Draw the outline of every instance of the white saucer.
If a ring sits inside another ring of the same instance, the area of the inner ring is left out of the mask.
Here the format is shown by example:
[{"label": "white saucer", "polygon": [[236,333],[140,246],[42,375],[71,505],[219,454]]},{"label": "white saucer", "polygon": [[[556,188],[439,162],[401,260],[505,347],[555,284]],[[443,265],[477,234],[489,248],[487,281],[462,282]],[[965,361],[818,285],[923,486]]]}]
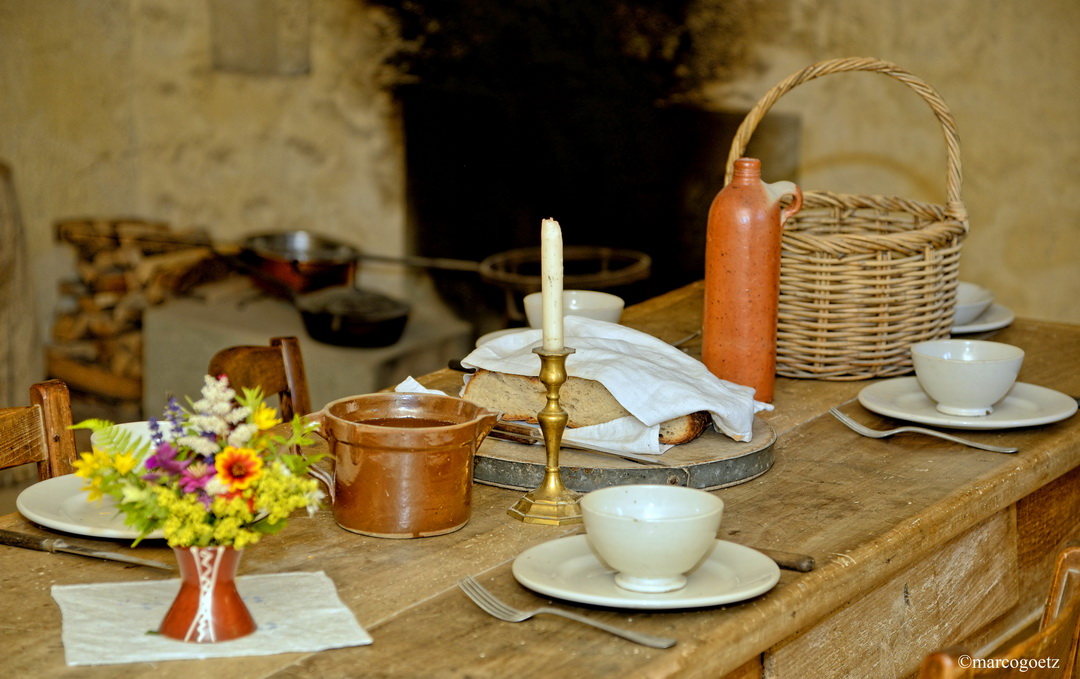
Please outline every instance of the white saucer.
[{"label": "white saucer", "polygon": [[584,534],[571,537],[556,539],[528,549],[516,558],[512,566],[512,574],[523,585],[542,594],[573,602],[621,608],[666,610],[719,605],[743,600],[762,594],[775,586],[780,576],[779,568],[774,561],[752,549],[718,539],[715,548],[702,564],[689,574],[687,587],[674,592],[651,594],[630,592],[615,586],[614,571],[601,562],[591,549]]},{"label": "white saucer", "polygon": [[[87,493],[81,490],[84,479],[73,474],[67,474],[36,483],[23,490],[16,499],[16,508],[26,519],[45,527],[83,536],[125,539],[137,539],[140,533],[124,523],[124,518],[117,510],[111,498],[106,497],[100,502],[89,502]],[[145,536],[150,539],[158,539],[164,536],[159,529]]]},{"label": "white saucer", "polygon": [[867,409],[882,415],[924,424],[963,429],[983,429],[990,430],[1033,426],[1055,422],[1065,419],[1077,412],[1078,404],[1074,398],[1045,387],[1017,382],[1007,396],[996,404],[991,415],[980,417],[952,416],[938,412],[933,402],[920,387],[916,377],[900,377],[881,381],[866,387],[858,394],[858,401]]},{"label": "white saucer", "polygon": [[1015,318],[1015,312],[997,303],[992,303],[983,313],[970,323],[960,326],[954,326],[950,332],[954,335],[989,331],[1007,327]]}]

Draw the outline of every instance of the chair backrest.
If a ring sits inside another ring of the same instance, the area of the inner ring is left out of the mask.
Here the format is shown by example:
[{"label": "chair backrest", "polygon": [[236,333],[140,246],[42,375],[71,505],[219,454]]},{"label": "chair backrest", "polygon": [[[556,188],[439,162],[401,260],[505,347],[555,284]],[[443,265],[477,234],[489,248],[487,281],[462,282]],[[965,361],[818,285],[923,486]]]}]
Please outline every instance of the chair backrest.
[{"label": "chair backrest", "polygon": [[69,427],[73,424],[69,391],[65,383],[58,379],[34,384],[30,389],[30,405],[0,409],[0,469],[31,463],[37,463],[39,480],[71,473],[77,455],[74,431]]},{"label": "chair backrest", "polygon": [[271,339],[269,346],[234,346],[219,351],[211,358],[208,368],[208,374],[216,376],[225,374],[235,389],[261,387],[267,396],[277,394],[282,417],[288,422],[296,414],[309,414],[311,409],[307,380],[298,339],[294,337],[276,337]]},{"label": "chair backrest", "polygon": [[1078,671],[1077,662],[1078,640],[1080,636],[1080,546],[1070,546],[1059,555],[1046,606],[1037,632],[998,655],[987,658],[972,658],[958,649],[947,649],[933,653],[925,658],[919,675],[920,679],[1005,678],[1028,678],[1035,676],[1074,677]]}]

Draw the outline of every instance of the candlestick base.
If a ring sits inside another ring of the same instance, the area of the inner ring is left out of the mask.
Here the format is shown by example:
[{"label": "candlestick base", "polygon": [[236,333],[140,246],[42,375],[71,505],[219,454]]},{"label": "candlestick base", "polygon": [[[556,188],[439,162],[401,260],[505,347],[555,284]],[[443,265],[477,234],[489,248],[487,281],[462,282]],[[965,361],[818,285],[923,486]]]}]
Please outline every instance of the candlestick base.
[{"label": "candlestick base", "polygon": [[562,437],[568,420],[568,415],[559,403],[559,391],[567,376],[565,368],[566,357],[575,350],[566,347],[556,350],[537,348],[533,350],[541,359],[540,381],[547,387],[547,405],[537,415],[544,438],[547,456],[544,479],[540,486],[524,496],[507,511],[509,515],[523,522],[550,525],[564,525],[581,523],[583,519],[578,500],[581,495],[566,488],[562,479],[559,463],[559,455]]},{"label": "candlestick base", "polygon": [[583,519],[580,508],[578,494],[563,488],[564,492],[551,495],[540,493],[540,489],[532,491],[524,496],[513,506],[508,510],[508,514],[516,519],[526,523],[549,525],[568,525],[582,523]]}]

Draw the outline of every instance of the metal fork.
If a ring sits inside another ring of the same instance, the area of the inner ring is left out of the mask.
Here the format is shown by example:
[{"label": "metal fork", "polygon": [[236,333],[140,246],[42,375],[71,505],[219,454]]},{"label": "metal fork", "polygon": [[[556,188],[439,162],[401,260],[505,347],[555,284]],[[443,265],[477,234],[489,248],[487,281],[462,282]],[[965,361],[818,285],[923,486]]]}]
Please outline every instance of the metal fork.
[{"label": "metal fork", "polygon": [[475,603],[486,612],[499,619],[508,622],[521,622],[529,619],[538,614],[544,613],[564,617],[608,632],[639,644],[655,648],[669,648],[676,644],[675,639],[650,635],[620,628],[564,610],[548,607],[540,607],[530,611],[522,611],[511,607],[494,596],[471,576],[466,576],[457,583],[460,589]]},{"label": "metal fork", "polygon": [[852,419],[835,408],[831,408],[829,412],[837,419],[861,435],[872,438],[884,438],[903,432],[919,433],[936,437],[975,448],[1000,453],[1017,453],[1019,449],[1014,447],[1003,447],[986,444],[966,439],[935,430],[911,426],[905,426],[887,430],[877,430],[869,428]]}]

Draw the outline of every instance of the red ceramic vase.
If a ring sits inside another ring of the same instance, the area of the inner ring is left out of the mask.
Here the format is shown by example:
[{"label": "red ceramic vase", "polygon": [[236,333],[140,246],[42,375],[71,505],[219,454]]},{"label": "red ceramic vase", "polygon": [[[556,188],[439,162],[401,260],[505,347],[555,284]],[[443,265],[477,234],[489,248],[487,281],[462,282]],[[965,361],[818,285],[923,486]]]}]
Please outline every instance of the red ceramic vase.
[{"label": "red ceramic vase", "polygon": [[213,643],[236,639],[253,633],[256,628],[255,622],[236,588],[235,577],[241,553],[233,547],[204,547],[174,548],[181,578],[181,586],[174,602],[162,621],[159,631],[163,636],[191,643]]}]

